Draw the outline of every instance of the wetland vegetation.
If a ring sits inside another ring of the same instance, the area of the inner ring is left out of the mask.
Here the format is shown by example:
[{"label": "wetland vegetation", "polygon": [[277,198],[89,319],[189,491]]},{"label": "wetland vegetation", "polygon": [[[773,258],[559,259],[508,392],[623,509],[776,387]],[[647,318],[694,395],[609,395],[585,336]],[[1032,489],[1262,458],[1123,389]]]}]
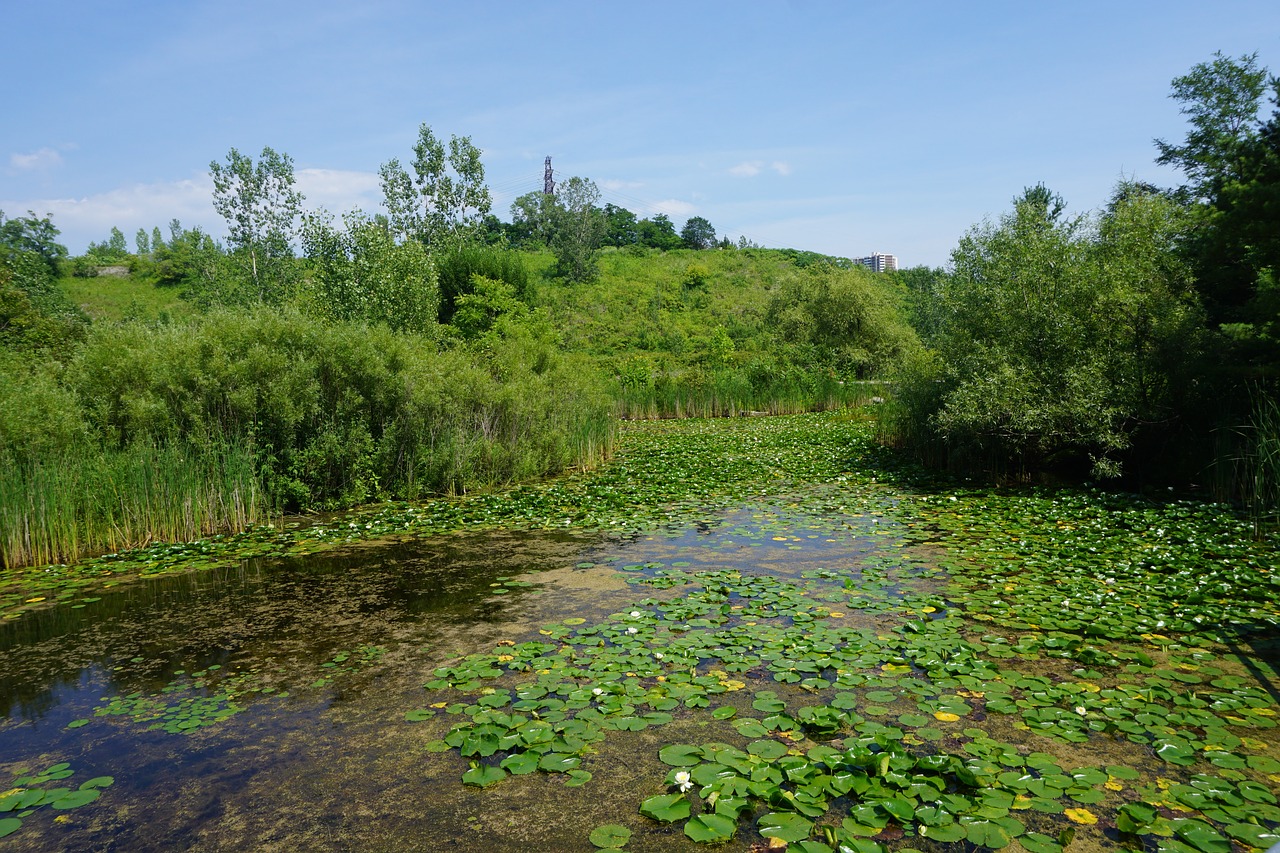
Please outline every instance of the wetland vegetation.
[{"label": "wetland vegetation", "polygon": [[[1280,842],[1278,443],[1274,241],[1255,227],[1276,184],[1276,119],[1258,116],[1269,80],[1253,59],[1217,57],[1174,83],[1194,127],[1185,145],[1160,142],[1161,158],[1189,176],[1181,189],[1122,183],[1105,211],[1076,217],[1042,184],[960,240],[949,269],[874,274],[839,258],[718,241],[710,222],[643,218],[601,201],[591,181],[570,178],[561,195],[518,198],[508,223],[493,217],[478,152],[465,137],[444,146],[424,124],[411,163],[382,165],[386,216],[302,211],[286,154],[214,162],[215,204],[230,223],[225,245],[197,229],[139,231],[132,253],[119,232],[70,260],[49,217],[0,218],[0,769],[0,846],[12,849],[702,849],[886,852],[977,849],[1245,853]],[[1224,244],[1242,250],[1230,270],[1212,267]]]}]

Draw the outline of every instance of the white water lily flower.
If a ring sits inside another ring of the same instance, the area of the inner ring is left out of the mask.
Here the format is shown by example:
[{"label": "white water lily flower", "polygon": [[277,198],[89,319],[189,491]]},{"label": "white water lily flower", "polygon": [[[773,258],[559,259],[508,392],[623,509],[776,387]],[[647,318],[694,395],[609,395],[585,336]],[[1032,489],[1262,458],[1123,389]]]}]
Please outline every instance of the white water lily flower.
[{"label": "white water lily flower", "polygon": [[638,618],[643,615],[641,611],[637,610],[630,611],[630,617],[634,618]]},{"label": "white water lily flower", "polygon": [[688,791],[694,786],[688,771],[681,770],[675,773],[674,780],[679,789],[683,793]]},{"label": "white water lily flower", "polygon": [[655,659],[659,660],[663,660],[664,658],[664,654],[659,652],[654,654]]},{"label": "white water lily flower", "polygon": [[625,630],[627,634],[632,635],[638,633],[638,629],[634,627],[629,627]]},{"label": "white water lily flower", "polygon": [[598,696],[603,695],[604,691],[602,688],[597,687],[592,690],[593,695]]},{"label": "white water lily flower", "polygon": [[1076,706],[1074,710],[1078,714],[1084,717],[1087,713],[1085,706]]}]

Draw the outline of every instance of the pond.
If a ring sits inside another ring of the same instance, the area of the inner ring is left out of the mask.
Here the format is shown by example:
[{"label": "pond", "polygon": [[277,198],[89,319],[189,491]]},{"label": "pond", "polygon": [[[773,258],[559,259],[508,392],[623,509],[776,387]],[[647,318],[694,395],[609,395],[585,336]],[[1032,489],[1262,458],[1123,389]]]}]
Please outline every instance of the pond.
[{"label": "pond", "polygon": [[[0,624],[0,796],[0,850],[556,850],[755,849],[946,850],[961,844],[1036,851],[1105,849],[1122,845],[1225,852],[1270,846],[1280,824],[1274,598],[1268,600],[1275,549],[1243,538],[1215,513],[1192,505],[1109,504],[1099,497],[908,489],[846,474],[849,436],[834,429],[831,470],[780,479],[749,447],[752,427],[734,424],[736,441],[718,452],[751,457],[773,488],[745,488],[722,502],[688,495],[662,520],[608,534],[609,524],[570,524],[555,530],[470,529],[371,539],[308,555],[264,558],[104,588]],[[1191,555],[1200,562],[1188,589],[1173,570]],[[654,441],[669,455],[678,426],[663,426]],[[1180,539],[1160,538],[1161,524],[1181,518]],[[1196,628],[1205,611],[1221,614],[1220,624]],[[640,477],[639,454],[619,459]],[[1193,587],[1208,604],[1188,609]]]}]

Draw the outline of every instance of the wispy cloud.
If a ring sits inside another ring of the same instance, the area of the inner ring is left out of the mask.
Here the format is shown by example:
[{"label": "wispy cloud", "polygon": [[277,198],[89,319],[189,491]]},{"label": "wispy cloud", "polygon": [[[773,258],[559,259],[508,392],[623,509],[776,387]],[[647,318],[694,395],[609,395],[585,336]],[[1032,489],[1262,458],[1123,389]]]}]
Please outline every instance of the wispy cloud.
[{"label": "wispy cloud", "polygon": [[696,206],[692,204],[681,200],[673,199],[669,199],[653,203],[658,212],[664,213],[671,217],[687,217],[692,214],[697,210]]},{"label": "wispy cloud", "polygon": [[763,161],[745,161],[732,167],[728,170],[730,174],[739,177],[753,177],[758,175],[762,170],[764,166]]},{"label": "wispy cloud", "polygon": [[14,153],[10,155],[9,161],[12,168],[23,171],[32,171],[52,168],[61,165],[62,157],[57,151],[51,148],[45,147],[34,152],[25,154],[19,153]]},{"label": "wispy cloud", "polygon": [[307,198],[303,205],[308,208],[323,207],[334,212],[343,212],[355,209],[373,212],[378,209],[381,199],[380,179],[376,173],[370,172],[312,168],[298,170],[295,175],[297,188]]},{"label": "wispy cloud", "polygon": [[792,168],[790,164],[784,161],[774,161],[769,167],[782,176],[787,176],[791,174]]},{"label": "wispy cloud", "polygon": [[640,181],[625,181],[617,179],[610,179],[599,182],[600,188],[611,191],[617,191],[642,188],[645,184]]}]

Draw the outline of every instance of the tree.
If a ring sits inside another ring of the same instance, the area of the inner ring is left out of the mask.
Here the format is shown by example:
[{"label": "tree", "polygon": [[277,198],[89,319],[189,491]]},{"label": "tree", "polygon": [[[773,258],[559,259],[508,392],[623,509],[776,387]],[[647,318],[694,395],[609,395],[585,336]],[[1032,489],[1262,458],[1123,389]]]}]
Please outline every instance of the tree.
[{"label": "tree", "polygon": [[603,242],[606,226],[603,212],[597,205],[601,194],[593,181],[573,176],[560,184],[557,191],[551,247],[557,258],[556,274],[572,282],[584,282],[593,279],[596,273],[596,255]]},{"label": "tree", "polygon": [[534,191],[520,196],[514,200],[510,208],[513,231],[517,243],[532,243],[549,246],[555,222],[555,196],[539,191]]},{"label": "tree", "polygon": [[139,228],[135,235],[135,242],[136,254],[140,256],[146,256],[150,254],[150,237],[147,231],[143,228]]},{"label": "tree", "polygon": [[627,209],[606,202],[603,212],[606,222],[605,245],[623,247],[636,244],[639,240],[639,234],[637,224],[637,219],[634,213]]},{"label": "tree", "polygon": [[1191,127],[1183,144],[1177,145],[1158,138],[1155,143],[1160,153],[1155,162],[1180,168],[1190,179],[1185,191],[1195,200],[1214,200],[1225,183],[1241,179],[1246,149],[1257,134],[1256,118],[1266,86],[1267,72],[1265,68],[1257,68],[1257,53],[1234,60],[1217,51],[1211,62],[1196,64],[1189,73],[1174,79],[1171,98],[1182,104],[1181,113],[1188,116]]},{"label": "tree", "polygon": [[0,262],[10,252],[30,252],[38,256],[50,275],[56,276],[58,269],[58,262],[67,257],[68,252],[65,246],[56,241],[61,231],[53,225],[50,213],[40,218],[30,209],[27,216],[10,219],[5,218],[4,210],[0,210]]},{"label": "tree", "polygon": [[158,251],[164,244],[163,236],[158,226],[152,228],[150,242],[152,251]]},{"label": "tree", "polygon": [[430,127],[425,123],[420,126],[418,141],[414,148],[413,177],[404,169],[397,158],[382,164],[379,171],[384,200],[393,227],[402,238],[414,238],[433,250],[445,242],[469,239],[491,208],[491,197],[487,187],[479,149],[472,144],[470,137],[451,136],[447,152],[443,143],[435,137]]},{"label": "tree", "polygon": [[257,163],[234,148],[228,153],[226,166],[214,161],[209,164],[214,184],[213,206],[228,223],[228,241],[233,257],[241,260],[250,288],[246,300],[239,294],[224,294],[224,301],[254,301],[277,304],[287,296],[293,254],[291,242],[296,232],[296,222],[301,213],[302,194],[296,190],[292,159],[286,154],[279,154],[269,147],[264,147]]},{"label": "tree", "polygon": [[702,217],[696,216],[687,220],[680,236],[686,248],[701,250],[710,248],[716,244],[716,233],[709,221]]},{"label": "tree", "polygon": [[320,312],[333,319],[382,324],[394,330],[431,333],[435,328],[440,299],[436,270],[424,246],[416,240],[397,241],[385,217],[370,218],[358,211],[344,215],[342,229],[335,228],[329,215],[321,213],[306,217],[303,229],[303,241],[305,252],[313,267],[316,305]]},{"label": "tree", "polygon": [[666,214],[660,213],[649,219],[644,219],[637,223],[639,242],[643,245],[665,251],[680,248],[683,244],[679,235],[675,232],[674,225]]},{"label": "tree", "polygon": [[[1280,80],[1258,66],[1256,53],[1233,60],[1217,52],[1211,62],[1195,65],[1189,74],[1174,79],[1172,97],[1184,104],[1182,112],[1189,116],[1190,129],[1182,146],[1156,140],[1160,153],[1157,162],[1178,166],[1187,176],[1187,182],[1177,194],[1192,203],[1197,225],[1180,248],[1194,266],[1210,326],[1224,335],[1231,350],[1225,361],[1254,373],[1268,373],[1280,367],[1280,291],[1277,287],[1277,269],[1280,265],[1280,119]],[[1259,117],[1263,94],[1269,86],[1276,112],[1268,122]]]},{"label": "tree", "polygon": [[1024,193],[1010,214],[971,229],[952,254],[953,272],[941,282],[939,325],[933,335],[937,358],[907,378],[902,395],[915,425],[931,430],[954,451],[985,463],[997,460],[1028,468],[1058,461],[1089,460],[1097,477],[1118,474],[1121,455],[1148,424],[1167,424],[1175,416],[1177,395],[1189,384],[1188,376],[1198,345],[1201,316],[1188,269],[1173,249],[1185,236],[1189,222],[1184,209],[1164,196],[1131,192],[1121,187],[1103,218],[1052,216],[1041,192]]}]

